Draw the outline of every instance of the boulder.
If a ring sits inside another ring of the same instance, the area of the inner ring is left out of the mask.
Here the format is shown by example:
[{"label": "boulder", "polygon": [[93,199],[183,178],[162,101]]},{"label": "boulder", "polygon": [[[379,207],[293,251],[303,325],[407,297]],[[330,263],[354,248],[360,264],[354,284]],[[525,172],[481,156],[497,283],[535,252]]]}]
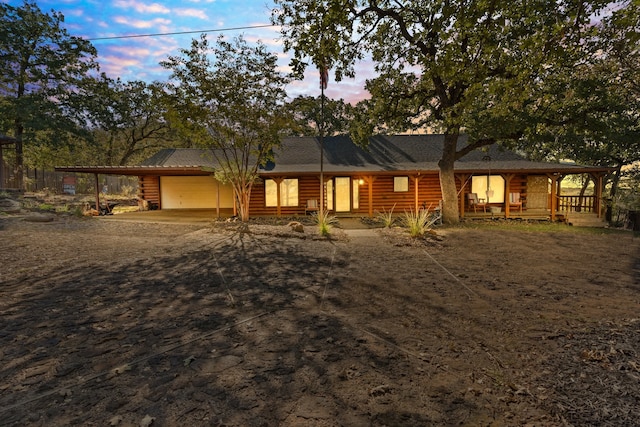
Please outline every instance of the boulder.
[{"label": "boulder", "polygon": [[18,201],[8,198],[0,198],[0,212],[2,212],[8,214],[18,213],[20,212],[22,207],[20,203]]}]

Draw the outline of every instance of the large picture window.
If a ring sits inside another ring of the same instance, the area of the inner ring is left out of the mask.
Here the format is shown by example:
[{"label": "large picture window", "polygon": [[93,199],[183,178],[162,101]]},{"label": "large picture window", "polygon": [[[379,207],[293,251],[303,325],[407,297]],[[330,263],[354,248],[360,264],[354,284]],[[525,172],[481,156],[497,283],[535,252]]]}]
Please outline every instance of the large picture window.
[{"label": "large picture window", "polygon": [[[280,182],[280,206],[286,207],[287,206],[298,206],[298,179],[285,179]],[[278,207],[278,184],[273,179],[265,179],[265,203],[267,207]]]},{"label": "large picture window", "polygon": [[484,202],[489,203],[504,203],[505,199],[504,188],[505,190],[505,181],[500,175],[493,175],[489,176],[472,176],[472,192],[477,194],[479,199],[484,199]]}]

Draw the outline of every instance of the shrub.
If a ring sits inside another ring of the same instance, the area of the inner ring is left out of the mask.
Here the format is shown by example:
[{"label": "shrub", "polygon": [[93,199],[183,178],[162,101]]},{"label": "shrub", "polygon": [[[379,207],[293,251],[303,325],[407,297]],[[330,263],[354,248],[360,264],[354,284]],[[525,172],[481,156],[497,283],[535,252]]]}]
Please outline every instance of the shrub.
[{"label": "shrub", "polygon": [[393,216],[393,210],[395,209],[396,205],[395,203],[389,212],[388,210],[388,213],[384,207],[382,212],[376,211],[378,221],[382,223],[385,228],[390,228],[394,225],[395,220]]},{"label": "shrub", "polygon": [[321,216],[319,213],[313,213],[314,219],[318,226],[319,234],[323,236],[329,236],[330,232],[333,227],[337,222],[337,217],[329,215],[329,211],[324,211]]},{"label": "shrub", "polygon": [[426,209],[421,209],[416,212],[412,210],[405,212],[403,219],[404,225],[408,228],[409,232],[412,237],[420,237],[430,230],[437,221],[438,220],[437,215],[433,215]]}]

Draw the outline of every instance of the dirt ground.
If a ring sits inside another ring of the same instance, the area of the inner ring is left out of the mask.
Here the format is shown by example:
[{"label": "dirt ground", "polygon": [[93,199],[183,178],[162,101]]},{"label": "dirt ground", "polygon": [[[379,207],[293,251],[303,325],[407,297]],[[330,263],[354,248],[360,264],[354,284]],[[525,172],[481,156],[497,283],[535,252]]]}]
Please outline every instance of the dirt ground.
[{"label": "dirt ground", "polygon": [[416,243],[399,230],[334,230],[332,239],[320,239],[309,226],[301,235],[282,225],[251,224],[247,232],[234,223],[185,224],[125,221],[113,217],[83,218],[60,214],[52,222],[28,222],[12,216],[0,217],[0,425],[21,426],[494,426],[637,425],[640,415],[640,238],[628,233],[577,232],[568,226],[543,228],[489,224],[437,230],[437,237]]}]

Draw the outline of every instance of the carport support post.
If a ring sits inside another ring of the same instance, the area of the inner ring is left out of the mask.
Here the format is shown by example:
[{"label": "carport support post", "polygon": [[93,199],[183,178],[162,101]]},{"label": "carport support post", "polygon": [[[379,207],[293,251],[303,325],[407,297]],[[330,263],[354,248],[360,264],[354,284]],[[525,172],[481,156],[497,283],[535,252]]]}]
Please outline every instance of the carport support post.
[{"label": "carport support post", "polygon": [[3,150],[3,146],[1,142],[0,143],[0,189],[4,188],[4,167]]},{"label": "carport support post", "polygon": [[97,173],[94,174],[95,180],[95,198],[96,196],[95,203],[95,207],[96,211],[100,212],[99,199],[99,177]]},{"label": "carport support post", "polygon": [[216,195],[217,199],[216,204],[216,212],[217,218],[220,218],[220,183],[216,178],[216,187],[217,185],[216,192],[217,193]]}]

